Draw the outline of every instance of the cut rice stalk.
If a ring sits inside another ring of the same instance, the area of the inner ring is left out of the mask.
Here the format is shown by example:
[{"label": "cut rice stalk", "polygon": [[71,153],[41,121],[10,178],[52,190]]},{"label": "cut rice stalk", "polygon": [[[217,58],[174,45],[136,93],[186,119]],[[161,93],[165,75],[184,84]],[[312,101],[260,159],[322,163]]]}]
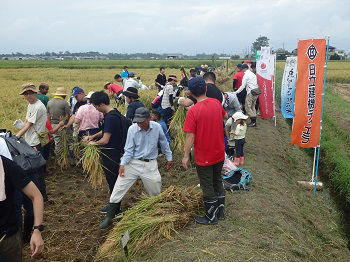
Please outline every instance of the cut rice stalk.
[{"label": "cut rice stalk", "polygon": [[112,229],[103,245],[101,246],[98,254],[99,258],[106,259],[116,259],[121,257],[123,253],[120,243],[122,235],[127,229],[130,235],[130,239],[128,243],[129,251],[129,256],[141,255],[147,252],[147,249],[153,246],[154,244],[163,239],[171,239],[178,229],[183,228],[200,209],[202,200],[202,193],[195,188],[183,188],[171,186],[160,194],[152,197],[145,196],[131,208],[125,212],[121,221]]},{"label": "cut rice stalk", "polygon": [[173,146],[175,150],[179,152],[183,152],[184,148],[186,135],[184,131],[183,130],[184,124],[186,117],[186,110],[183,106],[179,106],[175,114],[172,119],[169,127],[169,131],[174,138]]},{"label": "cut rice stalk", "polygon": [[66,129],[64,129],[60,132],[61,142],[61,147],[56,156],[56,162],[60,167],[62,171],[68,168],[69,164],[69,150],[68,146],[67,133]]},{"label": "cut rice stalk", "polygon": [[82,155],[80,161],[82,164],[83,171],[89,175],[88,180],[88,181],[92,186],[95,189],[101,188],[103,184],[103,181],[104,173],[100,158],[101,154],[101,150],[98,146],[87,143],[83,143],[84,147]]}]

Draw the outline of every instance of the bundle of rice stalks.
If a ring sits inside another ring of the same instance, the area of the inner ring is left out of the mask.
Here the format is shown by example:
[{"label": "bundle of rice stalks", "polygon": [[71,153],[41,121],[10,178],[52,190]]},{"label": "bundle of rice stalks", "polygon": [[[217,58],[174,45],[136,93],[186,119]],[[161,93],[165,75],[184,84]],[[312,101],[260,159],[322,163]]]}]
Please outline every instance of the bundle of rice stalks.
[{"label": "bundle of rice stalks", "polygon": [[103,245],[101,246],[98,254],[100,258],[107,259],[116,259],[123,254],[120,242],[123,233],[128,230],[130,235],[130,239],[128,243],[129,256],[141,255],[157,242],[165,238],[170,240],[177,229],[183,228],[200,209],[202,200],[202,193],[193,188],[183,188],[171,186],[157,196],[149,197],[145,196],[131,208],[125,212],[121,221],[112,229]]},{"label": "bundle of rice stalks", "polygon": [[64,170],[68,168],[69,164],[69,150],[67,136],[67,130],[65,129],[64,128],[61,132],[60,130],[61,147],[58,151],[56,157],[56,163],[60,166],[61,170]]},{"label": "bundle of rice stalks", "polygon": [[152,101],[154,100],[158,93],[158,92],[157,88],[156,90],[139,90],[139,94],[140,98],[139,99],[144,105],[147,109],[152,110]]},{"label": "bundle of rice stalks", "polygon": [[81,159],[81,143],[79,143],[78,138],[78,136],[75,136],[74,138],[73,149],[73,153],[76,159]]},{"label": "bundle of rice stalks", "polygon": [[184,124],[186,117],[186,110],[183,106],[179,106],[174,116],[173,116],[169,127],[169,131],[174,138],[173,143],[173,148],[179,152],[182,152],[184,149],[186,135],[184,131],[183,130]]},{"label": "bundle of rice stalks", "polygon": [[82,156],[80,159],[81,164],[82,162],[82,167],[84,172],[89,175],[88,180],[88,181],[94,189],[102,188],[103,182],[104,173],[100,159],[101,153],[101,151],[99,147],[95,145],[92,145],[88,143],[84,143],[84,148],[82,152]]}]

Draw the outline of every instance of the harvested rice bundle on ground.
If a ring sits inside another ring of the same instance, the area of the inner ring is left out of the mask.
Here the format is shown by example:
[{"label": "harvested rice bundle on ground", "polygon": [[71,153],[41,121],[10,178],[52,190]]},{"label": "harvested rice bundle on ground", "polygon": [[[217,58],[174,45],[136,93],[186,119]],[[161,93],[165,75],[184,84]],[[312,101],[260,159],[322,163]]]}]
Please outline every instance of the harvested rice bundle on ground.
[{"label": "harvested rice bundle on ground", "polygon": [[82,167],[84,172],[89,175],[88,180],[88,181],[94,189],[97,189],[102,187],[104,174],[102,166],[100,159],[101,151],[99,147],[95,145],[92,145],[88,143],[83,143],[84,149],[83,147],[82,156],[80,162],[82,163]]},{"label": "harvested rice bundle on ground", "polygon": [[69,150],[67,136],[67,131],[68,130],[64,129],[60,132],[61,146],[61,147],[56,156],[56,163],[60,166],[61,170],[64,170],[68,168],[69,162]]},{"label": "harvested rice bundle on ground", "polygon": [[105,259],[115,259],[122,256],[123,252],[120,243],[122,235],[128,229],[130,236],[128,244],[129,255],[134,256],[143,254],[153,245],[164,238],[171,239],[176,230],[184,227],[199,210],[202,205],[202,193],[195,188],[184,188],[171,186],[157,196],[149,197],[145,196],[131,208],[125,212],[121,221],[112,229],[104,243],[99,250],[99,257]]},{"label": "harvested rice bundle on ground", "polygon": [[174,139],[173,146],[173,148],[179,152],[182,152],[184,149],[185,139],[186,135],[183,129],[186,116],[186,110],[183,106],[179,106],[175,114],[172,118],[169,128],[169,131],[171,135]]}]

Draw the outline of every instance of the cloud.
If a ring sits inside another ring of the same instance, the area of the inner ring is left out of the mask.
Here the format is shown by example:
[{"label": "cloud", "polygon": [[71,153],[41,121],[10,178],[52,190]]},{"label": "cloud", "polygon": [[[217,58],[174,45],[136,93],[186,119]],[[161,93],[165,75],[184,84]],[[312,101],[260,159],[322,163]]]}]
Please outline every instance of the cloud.
[{"label": "cloud", "polygon": [[[350,25],[350,20],[347,13],[350,8],[350,1],[320,0],[293,0],[238,1],[220,0],[216,1],[204,0],[197,2],[161,0],[142,1],[134,0],[125,1],[105,0],[72,0],[32,1],[19,0],[4,3],[0,12],[0,30],[2,41],[0,53],[12,52],[77,51],[85,51],[94,50],[104,52],[179,52],[183,53],[212,52],[240,53],[245,49],[249,48],[252,42],[260,35],[264,35],[270,38],[270,43],[275,49],[284,46],[290,50],[295,48],[298,39],[302,39],[330,35],[332,45],[349,51],[350,41],[349,31]],[[19,42],[18,39],[27,39]]]}]

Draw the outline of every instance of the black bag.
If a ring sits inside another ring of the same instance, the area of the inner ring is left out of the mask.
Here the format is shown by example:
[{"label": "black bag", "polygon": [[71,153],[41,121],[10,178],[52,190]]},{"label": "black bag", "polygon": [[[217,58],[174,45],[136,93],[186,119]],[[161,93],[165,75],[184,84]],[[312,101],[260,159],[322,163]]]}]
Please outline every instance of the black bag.
[{"label": "black bag", "polygon": [[251,91],[252,95],[258,95],[262,93],[262,91],[258,88],[253,89]]},{"label": "black bag", "polygon": [[19,138],[15,136],[10,136],[12,137],[4,137],[5,140],[7,144],[9,150],[14,162],[18,165],[26,172],[36,170],[40,168],[46,164],[46,162],[41,153],[35,150],[30,146],[27,144],[23,138]]},{"label": "black bag", "polygon": [[121,141],[120,148],[123,153],[124,151],[124,147],[126,142],[128,130],[131,125],[132,125],[132,121],[131,120],[127,118],[123,115],[116,109],[112,111],[111,112],[111,113],[116,115],[120,118],[121,122]]}]

